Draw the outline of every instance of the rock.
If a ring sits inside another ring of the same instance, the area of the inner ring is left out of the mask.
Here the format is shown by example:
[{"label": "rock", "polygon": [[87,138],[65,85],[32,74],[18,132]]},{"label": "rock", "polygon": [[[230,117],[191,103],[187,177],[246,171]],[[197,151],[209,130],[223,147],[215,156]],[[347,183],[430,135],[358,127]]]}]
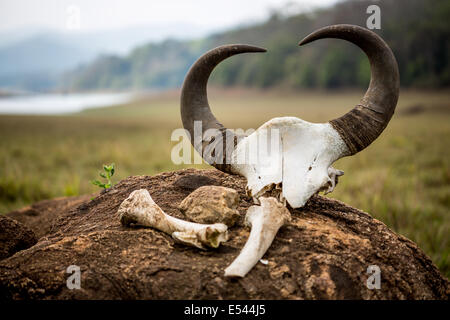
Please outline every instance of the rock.
[{"label": "rock", "polygon": [[182,201],[179,207],[180,211],[190,220],[194,222],[208,224],[219,223],[223,223],[229,226],[233,226],[239,217],[239,212],[237,208],[239,204],[239,195],[236,190],[220,186],[202,186],[191,193]]},{"label": "rock", "polygon": [[[123,180],[106,193],[80,204],[76,203],[59,210],[48,234],[32,247],[0,261],[0,296],[4,299],[288,299],[449,299],[449,283],[432,262],[413,242],[394,232],[368,214],[332,199],[315,195],[301,210],[290,210],[293,220],[280,230],[264,258],[268,264],[258,263],[243,279],[226,279],[222,272],[236,258],[247,239],[250,229],[243,227],[243,218],[247,208],[253,204],[252,199],[245,197],[245,179],[216,171],[188,169],[152,176],[135,176]],[[216,250],[203,251],[178,244],[168,235],[152,229],[123,227],[116,215],[119,205],[132,191],[143,188],[147,189],[156,203],[168,214],[183,218],[178,206],[186,196],[186,190],[177,185],[177,181],[191,175],[201,175],[213,180],[223,187],[235,189],[241,197],[238,208],[240,215],[235,226],[229,229],[231,239]],[[69,276],[66,272],[69,265],[79,265],[81,273],[81,289],[68,290],[66,283]],[[380,289],[368,289],[367,282],[369,276],[367,268],[376,264],[381,270]],[[52,208],[52,201],[46,204]]]},{"label": "rock", "polygon": [[193,175],[182,176],[174,182],[174,186],[181,191],[182,190],[189,193],[203,186],[212,185],[219,185],[218,181],[213,178],[202,175],[195,174],[191,174]]},{"label": "rock", "polygon": [[17,252],[28,248],[34,245],[38,241],[33,231],[19,222],[12,219],[4,216],[0,216],[0,260],[4,259],[11,256]]}]

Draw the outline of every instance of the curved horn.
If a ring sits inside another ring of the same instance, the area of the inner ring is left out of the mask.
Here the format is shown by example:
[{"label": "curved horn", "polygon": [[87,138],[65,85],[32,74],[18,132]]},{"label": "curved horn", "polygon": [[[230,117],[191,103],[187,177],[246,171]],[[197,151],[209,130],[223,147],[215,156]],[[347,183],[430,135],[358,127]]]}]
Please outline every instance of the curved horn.
[{"label": "curved horn", "polygon": [[351,155],[352,155],[362,150],[372,143],[381,133],[385,129],[393,114],[398,100],[399,92],[399,75],[398,66],[394,55],[386,43],[375,33],[359,26],[342,24],[344,25],[335,25],[322,28],[312,33],[303,39],[299,44],[300,46],[322,38],[334,38],[343,39],[353,43],[359,47],[365,52],[369,59],[371,67],[371,78],[369,86],[364,96],[358,105],[349,112],[341,117],[330,121],[330,124],[337,130],[349,149]]},{"label": "curved horn", "polygon": [[[193,64],[186,77],[183,84],[181,96],[181,115],[184,128],[189,131],[191,142],[194,147],[203,157],[205,161],[222,171],[227,172],[231,171],[230,167],[225,158],[227,154],[231,156],[231,152],[226,153],[227,144],[226,137],[233,137],[233,143],[231,147],[234,151],[235,144],[234,140],[235,134],[226,129],[215,117],[212,113],[207,98],[207,83],[210,75],[213,70],[219,63],[227,58],[237,54],[251,52],[265,52],[265,49],[253,46],[238,44],[233,45],[226,45],[218,47],[209,51],[202,56]],[[209,160],[204,157],[202,152],[207,145],[209,150],[214,150],[214,146],[219,142],[223,143],[222,156],[214,157],[220,161]],[[215,136],[213,141],[203,141],[204,133],[209,129],[217,129],[221,136]],[[201,130],[194,131],[195,121],[201,121]],[[201,137],[195,137],[195,134],[200,135],[201,132]]]}]

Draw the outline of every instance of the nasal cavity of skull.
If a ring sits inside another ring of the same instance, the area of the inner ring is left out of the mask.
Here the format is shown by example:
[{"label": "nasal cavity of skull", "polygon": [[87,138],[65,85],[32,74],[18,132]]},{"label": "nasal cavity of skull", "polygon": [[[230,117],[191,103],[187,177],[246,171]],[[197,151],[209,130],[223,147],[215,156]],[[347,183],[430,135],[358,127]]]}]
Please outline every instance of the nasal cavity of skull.
[{"label": "nasal cavity of skull", "polygon": [[325,180],[321,187],[320,186],[319,192],[325,191],[325,194],[329,192],[326,191],[330,189],[333,185],[331,178],[327,176],[325,176],[324,179]]}]

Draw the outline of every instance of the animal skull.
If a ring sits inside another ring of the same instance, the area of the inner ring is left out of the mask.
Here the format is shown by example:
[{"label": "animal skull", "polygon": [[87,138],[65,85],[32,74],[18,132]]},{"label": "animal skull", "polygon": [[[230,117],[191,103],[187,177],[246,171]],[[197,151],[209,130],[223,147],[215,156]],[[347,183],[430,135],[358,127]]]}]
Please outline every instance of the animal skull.
[{"label": "animal skull", "polygon": [[[216,65],[225,59],[236,54],[251,52],[266,52],[263,48],[240,44],[221,46],[206,53],[194,63],[184,81],[181,98],[181,114],[184,128],[189,132],[192,144],[207,162],[222,171],[244,176],[247,180],[247,191],[258,203],[263,195],[278,189],[280,202],[287,201],[292,208],[302,207],[312,195],[322,190],[329,192],[333,191],[339,177],[344,173],[331,167],[332,163],[345,156],[353,155],[370,145],[383,131],[393,115],[399,95],[399,74],[396,59],[388,46],[378,35],[364,28],[352,25],[334,25],[317,30],[302,40],[298,45],[303,45],[321,38],[335,38],[347,40],[360,47],[368,56],[371,66],[371,81],[366,93],[359,104],[342,117],[320,124],[310,123],[298,118],[290,117],[275,118],[267,122],[247,137],[236,134],[231,130],[224,127],[213,115],[208,103],[206,88],[209,76]],[[256,243],[247,243],[237,260],[244,260],[250,268],[254,265],[254,259],[247,259],[246,248],[258,247]],[[202,125],[200,144],[195,136],[194,126],[197,121],[201,121]],[[270,141],[275,141],[273,149],[268,154],[265,147]],[[214,151],[215,157],[202,153],[205,149]],[[215,130],[219,133],[211,139],[210,130]],[[250,235],[249,242],[254,242],[258,237]],[[246,161],[250,157],[257,161]],[[263,208],[255,212],[265,212]]]},{"label": "animal skull", "polygon": [[[275,187],[283,189],[279,200],[286,200],[294,208],[302,207],[311,196],[321,190],[332,192],[338,178],[343,172],[332,168],[331,164],[340,158],[357,153],[374,141],[386,127],[394,112],[398,98],[399,86],[398,66],[392,51],[378,35],[361,27],[350,25],[334,25],[317,30],[302,40],[300,46],[321,38],[337,38],[349,41],[360,47],[367,55],[371,64],[371,80],[368,90],[359,104],[344,116],[322,124],[316,124],[292,117],[275,118],[266,123],[248,137],[241,136],[226,128],[215,118],[209,107],[206,89],[209,76],[215,66],[225,59],[233,55],[248,52],[265,52],[265,49],[247,45],[226,45],[211,50],[198,59],[191,68],[183,84],[181,99],[181,114],[184,128],[189,131],[192,144],[208,163],[225,172],[239,174],[247,178],[247,187],[250,194],[256,198]],[[241,158],[253,154],[247,150],[254,148],[260,139],[267,140],[274,135],[275,128],[279,135],[278,147],[268,155],[256,148],[257,163],[239,162]],[[194,126],[195,121],[202,121],[201,143],[195,143]],[[203,152],[204,149],[218,151],[213,158]],[[219,134],[210,140],[210,129],[215,129]]]},{"label": "animal skull", "polygon": [[[234,171],[246,178],[248,182],[247,187],[248,191],[256,198],[265,193],[271,186],[281,184],[283,189],[280,195],[280,201],[287,200],[291,207],[296,208],[303,206],[309,198],[319,190],[325,189],[329,192],[333,191],[337,178],[344,173],[331,167],[332,163],[349,152],[345,143],[330,124],[318,124],[310,123],[294,117],[286,117],[271,119],[249,136],[243,139],[236,147],[233,157],[235,163],[233,167]],[[269,153],[265,152],[264,148],[251,148],[251,146],[265,140],[268,130],[277,130],[279,133],[275,145],[279,147]],[[252,157],[258,161],[252,164],[247,161],[240,165],[239,158],[245,158],[249,151],[258,153]]]}]

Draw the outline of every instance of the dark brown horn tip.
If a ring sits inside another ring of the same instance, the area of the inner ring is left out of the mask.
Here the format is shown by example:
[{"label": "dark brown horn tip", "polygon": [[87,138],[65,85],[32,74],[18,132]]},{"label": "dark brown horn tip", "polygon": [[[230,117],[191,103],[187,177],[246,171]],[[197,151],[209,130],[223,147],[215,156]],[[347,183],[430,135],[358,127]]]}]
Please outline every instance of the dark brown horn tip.
[{"label": "dark brown horn tip", "polygon": [[249,45],[241,45],[243,44],[239,45],[242,47],[247,47],[249,50],[249,52],[267,52],[267,49],[261,47]]},{"label": "dark brown horn tip", "polygon": [[222,49],[233,50],[238,51],[243,53],[260,52],[267,52],[267,49],[260,47],[251,45],[243,44],[228,44],[230,45],[226,45],[220,46],[211,50],[212,51],[216,51]]},{"label": "dark brown horn tip", "polygon": [[350,35],[355,34],[361,33],[366,34],[373,34],[373,32],[365,28],[356,25],[344,24],[333,25],[324,27],[317,30],[313,32],[301,40],[298,44],[300,46],[307,44],[319,39],[328,38],[333,38],[333,34],[335,33],[340,35],[339,38],[342,38],[342,34],[347,33]]}]

